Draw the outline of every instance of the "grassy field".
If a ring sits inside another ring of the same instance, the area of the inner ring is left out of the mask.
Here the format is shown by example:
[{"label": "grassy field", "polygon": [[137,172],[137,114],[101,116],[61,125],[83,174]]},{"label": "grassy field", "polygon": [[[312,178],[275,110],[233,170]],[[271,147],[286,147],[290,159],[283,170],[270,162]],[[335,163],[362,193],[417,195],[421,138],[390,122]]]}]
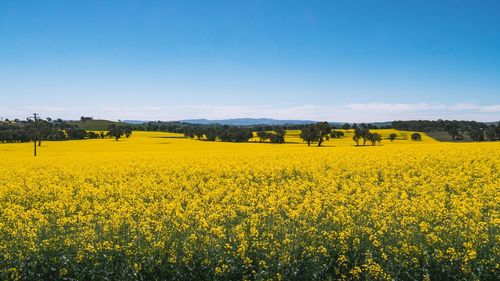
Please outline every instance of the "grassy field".
[{"label": "grassy field", "polygon": [[95,119],[97,120],[92,120],[80,121],[82,120],[74,121],[69,121],[68,124],[80,126],[78,127],[85,130],[100,131],[106,131],[110,125],[114,124],[119,126],[132,125],[127,123],[105,120],[101,120]]},{"label": "grassy field", "polygon": [[427,132],[426,134],[431,137],[439,141],[446,142],[458,142],[456,143],[465,142],[471,142],[473,141],[468,134],[464,134],[463,136],[463,140],[453,140],[451,136],[450,136],[448,132],[440,131],[437,131],[433,132]]},{"label": "grassy field", "polygon": [[[233,143],[197,141],[176,134],[152,132],[134,132],[131,138],[115,141],[110,139],[56,142],[44,142],[36,159],[32,157],[32,144],[0,144],[0,280],[350,280],[495,280],[498,275],[500,255],[499,240],[500,143],[442,143],[425,136],[420,143],[407,140],[411,132],[397,132],[399,136],[393,143],[385,139],[377,146],[355,147],[348,131],[345,138],[330,140],[322,147],[309,147],[299,141],[297,130],[287,133],[289,144]],[[386,138],[394,130],[379,130]]]}]

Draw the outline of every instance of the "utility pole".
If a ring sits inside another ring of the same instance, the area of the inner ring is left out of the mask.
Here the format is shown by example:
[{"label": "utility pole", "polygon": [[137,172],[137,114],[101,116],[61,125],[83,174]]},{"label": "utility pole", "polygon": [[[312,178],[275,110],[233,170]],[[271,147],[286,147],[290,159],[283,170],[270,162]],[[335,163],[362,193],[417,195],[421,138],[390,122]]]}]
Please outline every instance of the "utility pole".
[{"label": "utility pole", "polygon": [[38,135],[37,118],[38,113],[33,113],[34,123],[34,131],[35,129],[34,136],[34,155],[36,158],[37,154],[37,145]]}]

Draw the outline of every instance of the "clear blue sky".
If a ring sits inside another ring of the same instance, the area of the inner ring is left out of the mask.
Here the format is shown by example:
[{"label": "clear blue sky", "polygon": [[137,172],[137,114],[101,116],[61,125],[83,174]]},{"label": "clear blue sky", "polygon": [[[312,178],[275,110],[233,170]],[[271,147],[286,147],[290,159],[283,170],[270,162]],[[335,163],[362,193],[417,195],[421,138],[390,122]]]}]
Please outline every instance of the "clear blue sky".
[{"label": "clear blue sky", "polygon": [[0,118],[25,117],[35,110],[46,117],[77,118],[82,115],[113,119],[169,120],[191,118],[267,117],[285,119],[308,119],[338,121],[378,121],[398,119],[471,119],[491,121],[500,119],[500,1],[225,1],[38,1],[0,0]]}]

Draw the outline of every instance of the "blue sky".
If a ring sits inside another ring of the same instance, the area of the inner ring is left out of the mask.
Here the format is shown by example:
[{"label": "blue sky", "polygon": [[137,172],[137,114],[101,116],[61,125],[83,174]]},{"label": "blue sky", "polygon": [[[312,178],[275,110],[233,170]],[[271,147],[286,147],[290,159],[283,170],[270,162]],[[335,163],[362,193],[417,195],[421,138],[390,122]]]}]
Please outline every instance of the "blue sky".
[{"label": "blue sky", "polygon": [[24,118],[35,111],[47,117],[78,118],[83,115],[112,119],[169,120],[192,118],[268,117],[283,119],[304,119],[357,122],[402,119],[470,119],[489,121],[500,120],[500,1],[212,1],[39,1],[5,0],[0,2],[0,118]]}]

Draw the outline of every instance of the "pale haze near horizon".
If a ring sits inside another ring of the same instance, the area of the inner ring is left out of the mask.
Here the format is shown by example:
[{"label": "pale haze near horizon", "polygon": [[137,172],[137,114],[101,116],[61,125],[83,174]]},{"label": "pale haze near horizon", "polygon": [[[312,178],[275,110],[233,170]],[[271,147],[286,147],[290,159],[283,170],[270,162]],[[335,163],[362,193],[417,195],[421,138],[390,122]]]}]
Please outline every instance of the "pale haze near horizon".
[{"label": "pale haze near horizon", "polygon": [[180,1],[176,2],[128,1],[7,1],[0,2],[0,118],[25,118],[35,111],[43,117],[77,119],[82,116],[106,119],[158,120],[247,118],[303,119],[348,122],[367,122],[414,119],[449,119],[491,121],[500,121],[500,5],[497,1],[471,1],[467,3],[452,1],[421,1],[410,3],[395,1],[236,1]]}]

